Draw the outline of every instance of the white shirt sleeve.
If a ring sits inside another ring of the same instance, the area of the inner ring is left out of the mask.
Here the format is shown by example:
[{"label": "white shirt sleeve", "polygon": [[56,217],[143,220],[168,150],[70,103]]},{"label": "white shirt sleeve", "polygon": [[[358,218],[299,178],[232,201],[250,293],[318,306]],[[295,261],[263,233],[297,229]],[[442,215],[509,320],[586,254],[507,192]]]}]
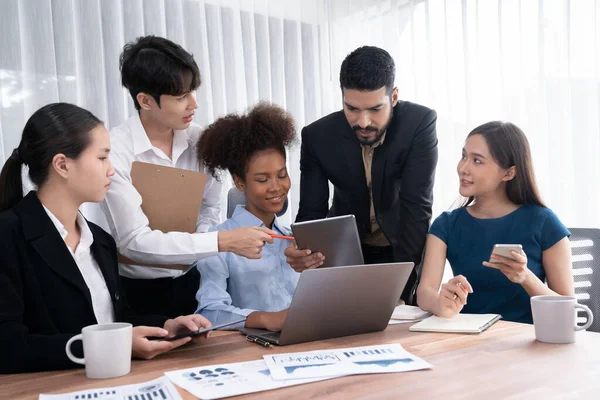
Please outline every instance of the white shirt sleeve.
[{"label": "white shirt sleeve", "polygon": [[[149,226],[149,222],[141,207],[142,197],[132,184],[130,173],[131,163],[126,161],[124,157],[114,152],[111,155],[111,160],[115,169],[115,174],[111,180],[111,187],[101,205],[120,253],[126,257],[141,263],[161,264],[185,264],[190,265],[196,262],[198,258],[212,256],[218,253],[218,232],[199,233],[173,232],[164,233],[158,230],[152,230]],[[212,207],[215,207],[215,202],[212,198]],[[220,199],[216,203],[218,208]]]},{"label": "white shirt sleeve", "polygon": [[201,171],[208,174],[208,178],[205,185],[203,199],[199,215],[197,221],[196,232],[207,232],[210,228],[219,225],[221,218],[221,201],[222,183],[216,179],[207,171]]}]

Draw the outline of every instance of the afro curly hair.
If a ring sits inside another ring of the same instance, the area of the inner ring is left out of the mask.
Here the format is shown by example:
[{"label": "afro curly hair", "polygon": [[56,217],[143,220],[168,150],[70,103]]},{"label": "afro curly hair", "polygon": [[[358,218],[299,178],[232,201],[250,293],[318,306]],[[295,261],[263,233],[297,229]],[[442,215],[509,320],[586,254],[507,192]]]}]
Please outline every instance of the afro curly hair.
[{"label": "afro curly hair", "polygon": [[290,146],[296,139],[295,123],[292,115],[280,107],[261,101],[244,115],[230,114],[218,119],[206,128],[201,135],[197,144],[197,155],[215,178],[219,179],[219,171],[227,170],[232,174],[244,179],[247,169],[247,164],[256,152],[269,149],[276,149],[286,158],[286,147]]}]

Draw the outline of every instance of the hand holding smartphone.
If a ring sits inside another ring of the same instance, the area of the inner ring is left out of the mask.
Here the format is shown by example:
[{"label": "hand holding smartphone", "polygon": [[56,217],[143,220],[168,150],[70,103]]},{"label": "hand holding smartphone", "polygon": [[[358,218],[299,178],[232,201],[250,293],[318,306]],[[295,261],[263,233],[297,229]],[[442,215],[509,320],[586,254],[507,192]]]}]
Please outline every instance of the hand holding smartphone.
[{"label": "hand holding smartphone", "polygon": [[[522,251],[522,244],[495,244],[491,254],[492,254],[515,260],[511,252],[514,251],[518,253]],[[494,260],[490,256],[489,263],[497,264],[501,264],[501,262]]]},{"label": "hand holding smartphone", "polygon": [[157,340],[172,341],[180,339],[188,336],[192,337],[204,334],[204,333],[240,323],[246,321],[246,318],[240,319],[221,324],[212,326],[208,328],[191,331],[184,332],[176,335],[172,337],[148,337],[148,340]]}]

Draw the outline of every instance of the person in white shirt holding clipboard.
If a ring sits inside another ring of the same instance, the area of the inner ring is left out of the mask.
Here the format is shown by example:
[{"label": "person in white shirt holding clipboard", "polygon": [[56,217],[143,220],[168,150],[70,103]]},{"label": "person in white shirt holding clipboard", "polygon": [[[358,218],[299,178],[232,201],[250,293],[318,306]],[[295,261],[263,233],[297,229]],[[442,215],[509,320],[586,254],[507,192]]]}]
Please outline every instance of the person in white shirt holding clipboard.
[{"label": "person in white shirt holding clipboard", "polygon": [[[219,223],[221,184],[209,175],[206,183],[200,213],[197,219],[197,233],[177,232],[164,232],[151,228],[147,217],[142,210],[142,198],[132,183],[131,174],[132,162],[137,161],[194,171],[204,172],[193,149],[202,129],[191,123],[197,106],[195,91],[201,84],[200,72],[192,55],[175,43],[161,37],[145,36],[125,45],[120,61],[122,83],[129,91],[138,112],[123,124],[111,129],[111,159],[116,172],[112,181],[112,187],[101,205],[120,253],[130,259],[145,265],[120,264],[120,271],[131,306],[140,314],[184,315],[195,312],[196,306],[195,294],[199,285],[199,274],[193,266],[197,259],[215,255],[221,251],[231,252],[249,258],[259,258],[265,242],[272,243],[271,230],[257,227],[246,227],[229,231],[207,232],[210,227]],[[146,264],[167,266],[177,264],[190,265],[187,270],[150,267]],[[165,207],[165,213],[171,212]]]}]

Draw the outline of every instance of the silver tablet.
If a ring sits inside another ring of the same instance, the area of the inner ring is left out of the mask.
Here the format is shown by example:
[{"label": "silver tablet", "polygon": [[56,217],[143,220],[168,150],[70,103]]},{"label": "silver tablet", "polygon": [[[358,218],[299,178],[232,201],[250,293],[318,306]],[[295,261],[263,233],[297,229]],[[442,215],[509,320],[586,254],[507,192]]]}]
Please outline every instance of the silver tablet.
[{"label": "silver tablet", "polygon": [[313,253],[320,252],[325,256],[324,264],[320,267],[332,267],[364,264],[361,244],[354,215],[346,215],[309,221],[294,223],[291,226],[297,245],[299,249],[310,249]]}]

